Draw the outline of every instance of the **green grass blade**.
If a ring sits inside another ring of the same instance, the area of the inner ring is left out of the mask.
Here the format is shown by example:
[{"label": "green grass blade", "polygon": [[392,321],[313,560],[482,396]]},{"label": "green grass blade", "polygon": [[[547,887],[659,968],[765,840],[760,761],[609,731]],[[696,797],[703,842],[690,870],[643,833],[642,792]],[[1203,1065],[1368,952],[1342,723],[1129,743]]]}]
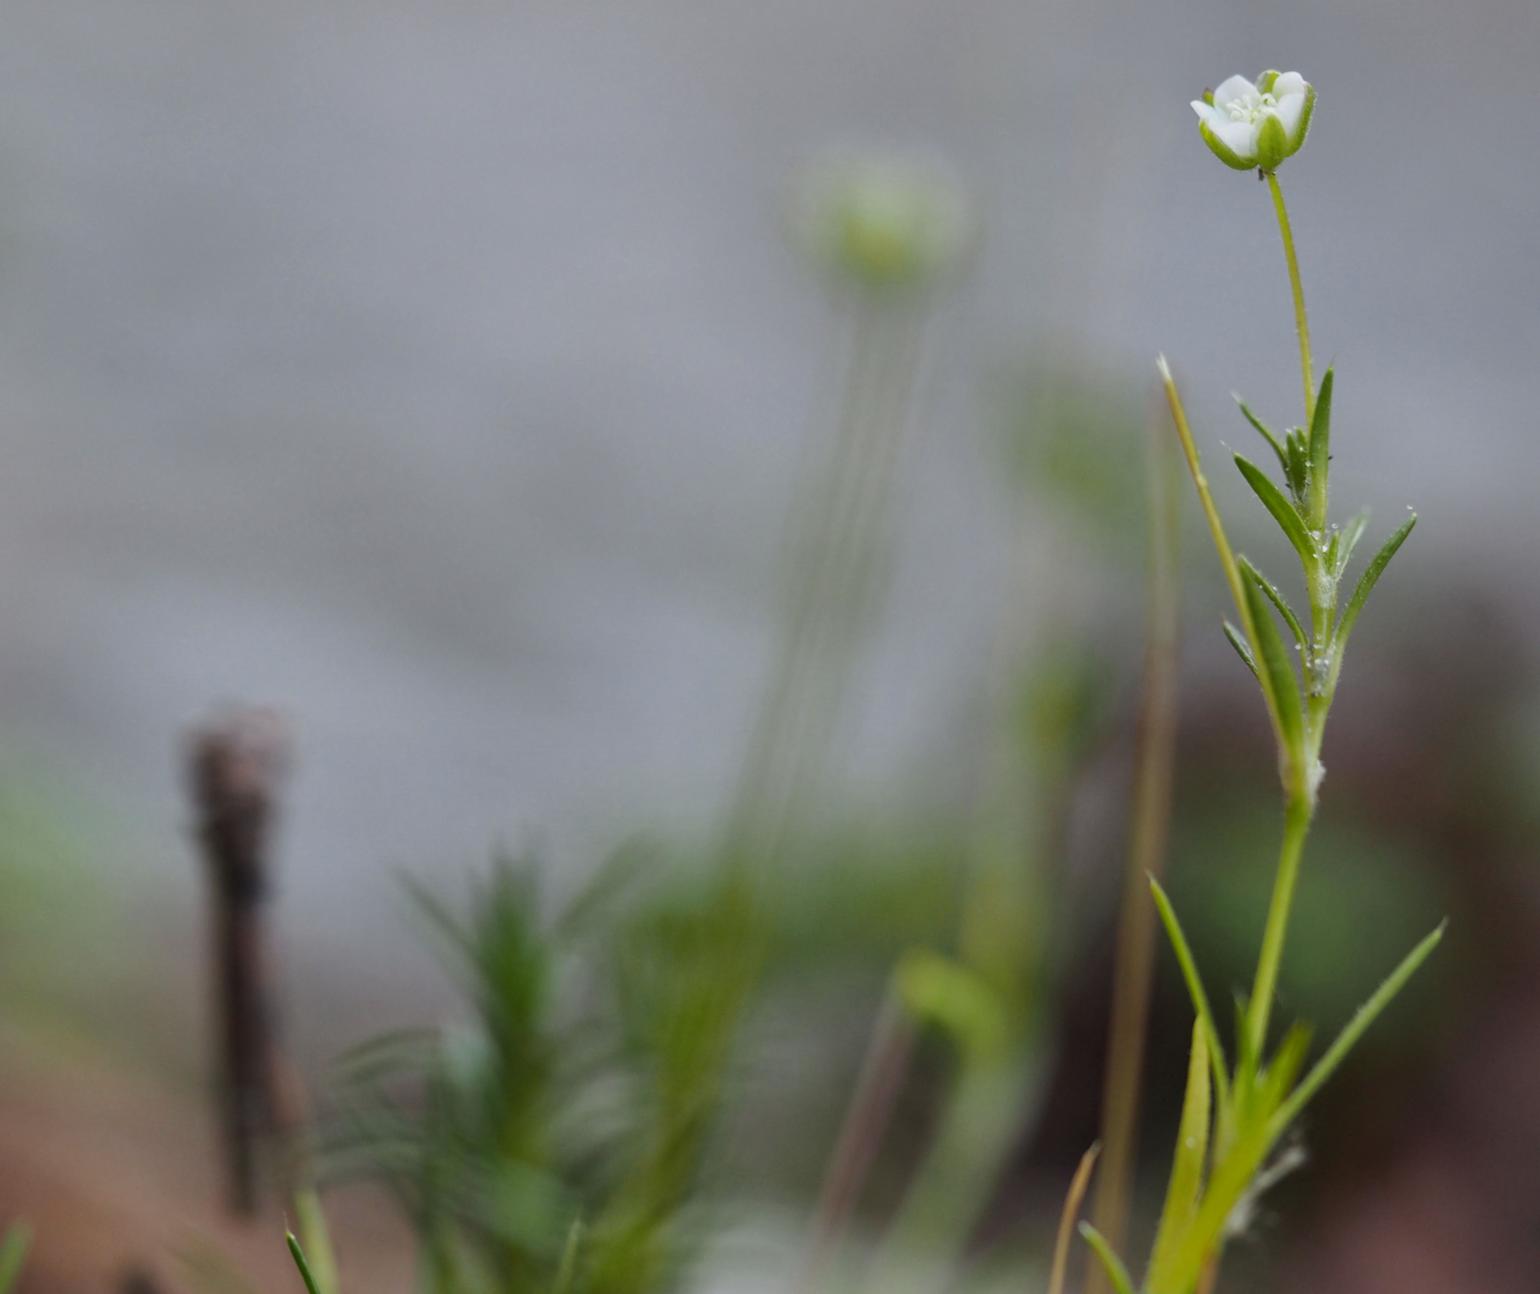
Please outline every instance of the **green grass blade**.
[{"label": "green grass blade", "polygon": [[292,1257],[309,1294],[327,1294],[318,1285],[307,1261],[299,1240],[292,1231],[287,1231],[286,1241]]},{"label": "green grass blade", "polygon": [[1233,460],[1250,487],[1277,522],[1303,562],[1314,560],[1315,546],[1305,522],[1295,505],[1262,470],[1238,453]]},{"label": "green grass blade", "polygon": [[1371,561],[1361,577],[1341,618],[1338,634],[1339,642],[1345,643],[1350,632],[1369,595],[1390,562],[1417,522],[1417,517],[1414,512],[1390,538]]},{"label": "green grass blade", "polygon": [[1213,1070],[1215,1086],[1222,1106],[1228,1101],[1228,1079],[1224,1053],[1210,1005],[1189,946],[1168,896],[1158,881],[1151,876],[1150,885],[1156,906],[1179,965],[1191,999],[1197,1022],[1205,1034],[1206,1050]]},{"label": "green grass blade", "polygon": [[1117,1294],[1134,1294],[1134,1287],[1126,1269],[1100,1232],[1089,1223],[1083,1222],[1079,1228],[1080,1233],[1096,1255]]},{"label": "green grass blade", "polygon": [[31,1242],[31,1230],[25,1223],[15,1222],[8,1228],[0,1245],[0,1294],[8,1294],[19,1275]]},{"label": "green grass blade", "polygon": [[293,1201],[299,1238],[315,1283],[321,1294],[338,1294],[339,1288],[334,1250],[317,1194],[313,1188],[306,1188],[295,1192]]},{"label": "green grass blade", "polygon": [[1260,588],[1260,577],[1245,557],[1238,558],[1258,651],[1258,663],[1268,679],[1281,739],[1292,761],[1299,762],[1303,754],[1303,720],[1298,679],[1271,612],[1270,601]]},{"label": "green grass blade", "polygon": [[1311,527],[1319,531],[1325,528],[1328,505],[1330,423],[1334,370],[1329,367],[1321,381],[1316,398],[1309,436],[1309,510]]},{"label": "green grass blade", "polygon": [[1194,1021],[1187,1083],[1171,1172],[1151,1258],[1150,1273],[1153,1280],[1166,1268],[1179,1246],[1180,1237],[1196,1211],[1201,1195],[1208,1147],[1211,1118],[1210,1061],[1202,1021]]},{"label": "green grass blade", "polygon": [[1260,680],[1256,663],[1249,645],[1246,641],[1243,632],[1226,619],[1223,623],[1223,630],[1226,637],[1252,675]]},{"label": "green grass blade", "polygon": [[1308,1102],[1341,1063],[1362,1035],[1397,995],[1414,973],[1442,941],[1448,921],[1441,923],[1411,951],[1359,1010],[1320,1059],[1279,1108],[1273,1118],[1273,1137],[1280,1135],[1299,1114]]},{"label": "green grass blade", "polygon": [[1290,467],[1284,445],[1269,428],[1264,425],[1240,396],[1232,394],[1241,412],[1246,419],[1271,447],[1277,456],[1282,470],[1287,474]]}]

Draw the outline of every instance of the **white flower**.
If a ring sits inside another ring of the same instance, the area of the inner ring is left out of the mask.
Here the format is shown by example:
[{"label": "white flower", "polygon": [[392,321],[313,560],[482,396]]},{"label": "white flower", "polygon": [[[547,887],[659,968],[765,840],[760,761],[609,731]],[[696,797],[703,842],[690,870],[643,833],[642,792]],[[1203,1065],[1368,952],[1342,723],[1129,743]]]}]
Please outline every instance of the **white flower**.
[{"label": "white flower", "polygon": [[1273,171],[1283,160],[1297,152],[1306,138],[1317,93],[1297,72],[1264,71],[1255,84],[1241,76],[1231,76],[1201,100],[1191,102],[1205,143],[1221,160],[1235,169]]}]

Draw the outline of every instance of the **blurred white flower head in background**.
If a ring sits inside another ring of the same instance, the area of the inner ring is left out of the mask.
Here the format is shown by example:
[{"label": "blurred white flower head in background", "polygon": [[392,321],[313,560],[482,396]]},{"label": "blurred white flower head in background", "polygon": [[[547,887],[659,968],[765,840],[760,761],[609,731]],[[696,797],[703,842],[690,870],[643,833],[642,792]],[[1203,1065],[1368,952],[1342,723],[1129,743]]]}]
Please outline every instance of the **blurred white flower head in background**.
[{"label": "blurred white flower head in background", "polygon": [[977,238],[977,220],[971,202],[954,176],[938,160],[893,153],[870,153],[827,158],[809,168],[798,184],[793,203],[793,231],[799,244],[836,280],[871,292],[929,287],[955,269]]}]

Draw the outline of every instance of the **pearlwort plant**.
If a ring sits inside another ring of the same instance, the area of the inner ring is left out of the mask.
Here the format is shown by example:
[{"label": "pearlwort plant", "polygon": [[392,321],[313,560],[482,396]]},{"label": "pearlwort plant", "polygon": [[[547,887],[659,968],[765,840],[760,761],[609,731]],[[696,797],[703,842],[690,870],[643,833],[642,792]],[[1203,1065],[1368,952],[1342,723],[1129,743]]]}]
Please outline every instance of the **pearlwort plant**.
[{"label": "pearlwort plant", "polygon": [[[1268,1159],[1303,1108],[1438,943],[1443,927],[1428,936],[1405,958],[1308,1071],[1309,1028],[1296,1022],[1271,1046],[1270,1018],[1301,860],[1323,779],[1322,744],[1348,641],[1366,600],[1417,521],[1414,513],[1386,540],[1343,599],[1350,559],[1368,524],[1366,512],[1339,526],[1328,518],[1333,372],[1315,382],[1302,282],[1277,169],[1306,142],[1316,92],[1298,73],[1266,71],[1254,83],[1236,75],[1192,104],[1204,142],[1228,167],[1256,171],[1268,185],[1283,243],[1296,323],[1304,398],[1302,424],[1276,434],[1241,401],[1239,410],[1277,460],[1279,481],[1238,453],[1234,464],[1299,557],[1308,611],[1299,616],[1276,584],[1231,546],[1208,485],[1172,373],[1163,356],[1158,365],[1176,430],[1234,603],[1238,623],[1224,622],[1225,635],[1257,680],[1275,738],[1284,804],[1283,839],[1251,993],[1238,1004],[1232,1056],[1227,1053],[1194,961],[1166,894],[1152,881],[1154,897],[1192,999],[1195,1015],[1187,1086],[1168,1188],[1142,1290],[1147,1294],[1204,1294],[1213,1288],[1226,1241],[1245,1226],[1254,1198],[1278,1175],[1279,1163]],[[1134,1281],[1100,1233],[1086,1224],[1082,1231],[1119,1294],[1133,1294]]]}]

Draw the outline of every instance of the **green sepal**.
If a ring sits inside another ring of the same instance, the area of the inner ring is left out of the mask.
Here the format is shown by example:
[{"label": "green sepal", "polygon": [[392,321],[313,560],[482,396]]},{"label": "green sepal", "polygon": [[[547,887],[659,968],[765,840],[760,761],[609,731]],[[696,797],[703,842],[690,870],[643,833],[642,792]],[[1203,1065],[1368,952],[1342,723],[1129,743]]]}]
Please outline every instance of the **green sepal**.
[{"label": "green sepal", "polygon": [[1304,563],[1308,565],[1315,557],[1315,542],[1298,510],[1269,477],[1242,455],[1234,454],[1235,463],[1248,484],[1277,522]]},{"label": "green sepal", "polygon": [[1322,379],[1316,396],[1309,436],[1309,514],[1311,527],[1319,531],[1325,527],[1328,507],[1328,484],[1329,480],[1331,403],[1334,384],[1334,369],[1328,368]]},{"label": "green sepal", "polygon": [[1278,69],[1267,69],[1257,77],[1255,84],[1259,93],[1264,94],[1271,93],[1273,87],[1281,73]]},{"label": "green sepal", "polygon": [[1080,1234],[1093,1251],[1117,1294],[1134,1294],[1134,1286],[1127,1270],[1100,1232],[1088,1222],[1082,1222],[1079,1226]]},{"label": "green sepal", "polygon": [[1252,675],[1260,680],[1256,663],[1250,647],[1246,641],[1243,632],[1226,619],[1223,623],[1223,630],[1226,637]]},{"label": "green sepal", "polygon": [[1205,143],[1214,154],[1229,167],[1239,170],[1250,170],[1257,165],[1256,158],[1243,158],[1236,153],[1213,132],[1208,122],[1200,119],[1199,124],[1200,133]]},{"label": "green sepal", "polygon": [[1389,538],[1369,564],[1360,578],[1340,621],[1337,636],[1339,647],[1344,644],[1365,602],[1389,563],[1416,524],[1417,517],[1414,512],[1399,529]]},{"label": "green sepal", "polygon": [[1274,171],[1290,153],[1289,140],[1281,120],[1270,111],[1264,118],[1256,137],[1256,165],[1266,172]]},{"label": "green sepal", "polygon": [[1306,82],[1305,100],[1295,131],[1295,136],[1287,150],[1290,157],[1301,148],[1307,137],[1310,127],[1317,95],[1314,86]]}]

